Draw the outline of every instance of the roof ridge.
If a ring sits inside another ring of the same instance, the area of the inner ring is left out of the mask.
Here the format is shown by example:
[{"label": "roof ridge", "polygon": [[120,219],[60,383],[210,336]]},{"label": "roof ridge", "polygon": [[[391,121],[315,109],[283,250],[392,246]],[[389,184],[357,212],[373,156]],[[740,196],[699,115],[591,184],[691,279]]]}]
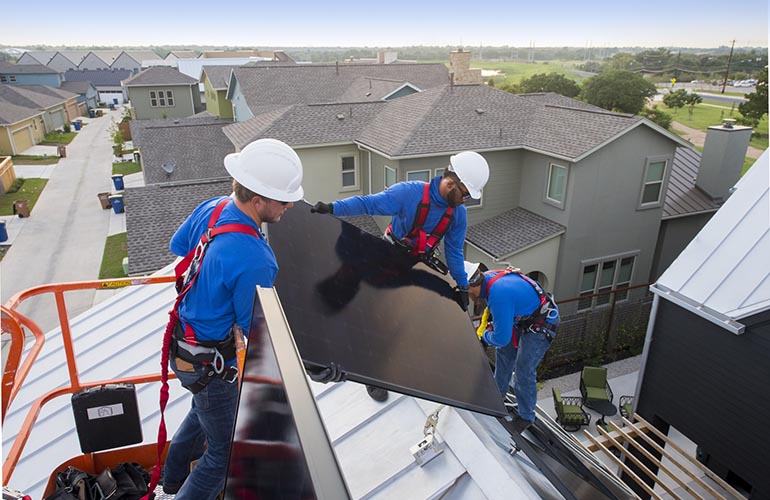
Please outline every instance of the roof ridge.
[{"label": "roof ridge", "polygon": [[332,102],[320,103],[316,103],[296,104],[302,107],[302,105],[309,106],[326,106],[349,105],[377,104],[387,103],[387,101],[375,100],[373,101],[352,101],[348,102],[346,101]]},{"label": "roof ridge", "polygon": [[[411,137],[414,131],[420,128],[427,118],[435,109],[435,103],[448,92],[450,92],[452,85],[446,84],[442,87],[440,86],[400,98],[394,101],[384,101],[388,103],[397,103],[402,99],[407,99],[411,97],[414,99],[423,99],[428,100],[429,96],[431,99],[431,104],[428,108],[409,130],[405,137],[407,139]],[[402,152],[406,147],[408,143],[405,139],[394,152],[392,156],[396,156]]]},{"label": "roof ridge", "polygon": [[562,105],[557,104],[545,103],[543,107],[563,109],[575,111],[584,112],[603,115],[616,116],[628,118],[632,118],[637,115],[632,114],[622,113],[618,113],[606,110],[594,109],[589,109],[573,107]]}]

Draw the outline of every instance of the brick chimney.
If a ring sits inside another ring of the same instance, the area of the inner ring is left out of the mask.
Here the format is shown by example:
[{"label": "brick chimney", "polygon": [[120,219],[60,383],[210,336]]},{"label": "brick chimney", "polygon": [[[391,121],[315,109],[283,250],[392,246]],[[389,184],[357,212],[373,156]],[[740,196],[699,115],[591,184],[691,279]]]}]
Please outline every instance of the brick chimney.
[{"label": "brick chimney", "polygon": [[722,125],[708,127],[707,134],[696,180],[696,186],[715,200],[724,200],[730,195],[730,190],[739,180],[752,131],[751,127],[739,126],[734,125],[735,120],[725,118]]},{"label": "brick chimney", "polygon": [[453,75],[453,83],[456,85],[471,84],[482,84],[481,69],[470,69],[471,51],[458,50],[450,52],[449,58],[450,66],[449,70],[451,75]]}]

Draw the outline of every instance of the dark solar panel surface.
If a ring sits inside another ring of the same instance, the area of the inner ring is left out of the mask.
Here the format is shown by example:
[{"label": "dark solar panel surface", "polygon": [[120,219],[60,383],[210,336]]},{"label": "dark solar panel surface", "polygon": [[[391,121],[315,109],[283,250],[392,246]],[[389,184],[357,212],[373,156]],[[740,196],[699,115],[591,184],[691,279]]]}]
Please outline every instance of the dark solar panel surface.
[{"label": "dark solar panel surface", "polygon": [[280,268],[275,285],[284,311],[301,355],[306,362],[326,366],[332,361],[342,365],[351,380],[378,386],[405,394],[496,416],[506,415],[486,357],[476,337],[469,317],[455,302],[452,287],[446,278],[421,263],[417,263],[400,249],[333,216],[312,214],[307,204],[302,202],[286,212],[280,222],[269,226],[268,240],[276,255]]}]

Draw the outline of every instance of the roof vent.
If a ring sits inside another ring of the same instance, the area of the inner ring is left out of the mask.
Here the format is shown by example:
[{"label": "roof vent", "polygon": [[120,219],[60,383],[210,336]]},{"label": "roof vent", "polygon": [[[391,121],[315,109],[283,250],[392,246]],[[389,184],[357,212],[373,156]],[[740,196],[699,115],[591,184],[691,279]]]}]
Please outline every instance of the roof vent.
[{"label": "roof vent", "polygon": [[167,173],[165,174],[170,175],[174,172],[175,168],[175,164],[173,163],[165,163],[163,164],[162,165],[162,169]]},{"label": "roof vent", "polygon": [[174,119],[173,123],[175,124],[179,124],[180,123],[178,119]]},{"label": "roof vent", "polygon": [[339,120],[343,120],[345,118],[345,114],[344,113],[340,113],[336,115],[336,118]]},{"label": "roof vent", "polygon": [[477,114],[481,115],[485,113],[485,110],[481,108],[480,108],[475,109],[475,110]]},{"label": "roof vent", "polygon": [[730,129],[734,128],[735,122],[736,124],[736,119],[724,118],[723,121],[723,125],[722,123],[723,128]]}]

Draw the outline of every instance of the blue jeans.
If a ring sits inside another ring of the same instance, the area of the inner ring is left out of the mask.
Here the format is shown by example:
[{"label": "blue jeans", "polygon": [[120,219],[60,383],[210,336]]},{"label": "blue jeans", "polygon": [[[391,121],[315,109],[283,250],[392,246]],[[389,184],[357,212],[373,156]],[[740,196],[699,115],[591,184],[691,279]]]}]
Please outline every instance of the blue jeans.
[{"label": "blue jeans", "polygon": [[[544,334],[527,331],[521,332],[517,325],[519,348],[514,347],[512,342],[505,346],[496,348],[496,360],[494,378],[501,395],[505,395],[508,390],[511,376],[515,371],[514,382],[514,392],[517,400],[519,416],[534,423],[535,419],[535,408],[537,401],[537,389],[536,370],[538,365],[549,348],[551,343]],[[555,332],[551,332],[555,337]]]},{"label": "blue jeans", "polygon": [[[193,396],[191,408],[184,420],[171,441],[165,463],[163,484],[173,486],[183,484],[176,495],[176,500],[213,500],[224,488],[238,398],[238,383],[228,383],[216,377],[203,389]],[[170,364],[182,385],[189,385],[200,377],[200,366],[196,373],[179,371],[172,356]],[[190,472],[190,461],[200,457],[194,469]],[[203,448],[204,441],[207,445],[204,453]]]}]

